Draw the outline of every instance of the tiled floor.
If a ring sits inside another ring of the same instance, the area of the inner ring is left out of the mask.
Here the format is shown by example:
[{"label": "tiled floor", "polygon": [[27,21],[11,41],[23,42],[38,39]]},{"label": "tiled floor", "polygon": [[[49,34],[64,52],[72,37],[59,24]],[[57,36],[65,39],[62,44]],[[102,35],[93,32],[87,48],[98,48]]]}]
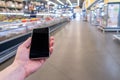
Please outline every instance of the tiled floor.
[{"label": "tiled floor", "polygon": [[[42,68],[38,70],[38,71],[27,78],[26,80],[120,80],[120,42],[115,40],[114,42],[112,35],[115,33],[103,33],[95,28],[97,27],[91,26],[86,22],[78,21],[74,20],[66,25],[67,26],[63,27],[58,31],[54,34],[55,39],[55,43],[53,55],[51,56],[43,66]],[[11,60],[3,64],[2,64],[0,69],[1,69],[6,66],[9,63],[13,61]]]}]

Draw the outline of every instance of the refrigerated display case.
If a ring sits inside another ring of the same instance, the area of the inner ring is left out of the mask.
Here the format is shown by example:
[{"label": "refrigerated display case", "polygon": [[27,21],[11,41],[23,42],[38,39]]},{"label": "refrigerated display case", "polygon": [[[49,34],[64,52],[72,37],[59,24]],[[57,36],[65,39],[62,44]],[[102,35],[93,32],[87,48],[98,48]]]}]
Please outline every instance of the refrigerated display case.
[{"label": "refrigerated display case", "polygon": [[97,13],[96,18],[96,26],[100,26],[100,19],[103,17],[101,16],[102,8],[100,7],[96,9],[96,15]]},{"label": "refrigerated display case", "polygon": [[83,21],[87,21],[87,14],[86,10],[82,10],[82,19]]},{"label": "refrigerated display case", "polygon": [[25,18],[25,17],[21,19],[19,20],[21,21],[16,22],[16,20],[11,20],[14,22],[9,22],[9,20],[5,21],[6,22],[2,21],[0,23],[1,23],[0,26],[0,63],[1,63],[6,60],[15,55],[15,51],[19,45],[29,37],[31,36],[31,31],[35,28],[49,27],[50,28],[50,32],[52,32],[58,29],[58,27],[59,29],[61,24],[66,24],[68,21],[69,20],[68,17],[64,17],[58,16],[60,17],[48,16],[38,16],[38,18]]},{"label": "refrigerated display case", "polygon": [[89,15],[89,22],[91,25],[93,20],[93,16],[92,13],[93,15],[93,10],[90,10]]},{"label": "refrigerated display case", "polygon": [[[120,34],[115,34],[117,35],[113,35],[113,38],[119,40],[120,40]],[[119,20],[118,24],[120,28],[120,9],[119,11],[119,12],[118,22]]]},{"label": "refrigerated display case", "polygon": [[88,10],[87,13],[87,20],[90,24],[90,17],[91,19],[90,12],[92,11]]},{"label": "refrigerated display case", "polygon": [[[38,21],[33,21],[35,22],[2,22],[0,25],[0,42],[14,37],[28,32],[29,31],[31,31],[34,27],[35,29],[37,24],[38,26]],[[39,20],[39,22],[40,22],[40,21]]]},{"label": "refrigerated display case", "polygon": [[88,14],[88,17],[87,18],[89,23],[92,25],[96,26],[97,24],[97,15],[96,10],[90,10]]},{"label": "refrigerated display case", "polygon": [[96,25],[96,23],[97,15],[95,10],[92,10],[91,13],[91,23],[92,25]]},{"label": "refrigerated display case", "polygon": [[[16,20],[11,19],[6,21],[5,19],[5,22],[3,21],[0,22],[0,42],[13,38],[22,34],[25,34],[31,31],[35,28],[49,26],[53,26],[51,25],[57,24],[61,22],[64,22],[64,18],[66,21],[66,18],[64,17],[57,17],[47,16],[43,16],[45,17],[41,19],[39,18],[33,18],[29,19],[28,17],[28,19],[23,17],[24,18],[16,22]],[[12,21],[14,22],[11,22]]]},{"label": "refrigerated display case", "polygon": [[1,28],[0,33],[0,42],[8,39],[14,36],[16,36],[26,32],[26,28],[25,27],[21,27],[21,25],[13,24],[10,25],[10,24],[6,25],[1,25],[0,28]]},{"label": "refrigerated display case", "polygon": [[107,25],[107,17],[108,19],[107,15],[108,17],[107,12],[107,6],[105,5],[101,8],[100,19],[100,25],[98,26],[102,27],[106,27]]},{"label": "refrigerated display case", "polygon": [[116,3],[118,2],[114,3],[109,3],[105,6],[103,7],[102,16],[101,20],[100,21],[101,24],[99,28],[100,29],[104,31],[118,31],[116,32],[120,31],[120,18],[119,20],[120,12],[120,3]]},{"label": "refrigerated display case", "polygon": [[89,19],[88,19],[90,23],[91,24],[95,26],[99,26],[100,25],[101,15],[103,4],[104,6],[103,0],[99,0],[97,1],[93,4],[91,4],[93,5],[88,8],[89,12],[88,11],[89,17],[88,15]]},{"label": "refrigerated display case", "polygon": [[54,24],[59,18],[59,20],[63,19],[61,17],[57,18],[53,16],[44,16],[44,18],[40,17],[42,16],[36,16],[39,18],[33,18],[22,16],[8,15],[0,15],[1,16],[0,19],[0,42],[8,39],[13,38],[19,35],[24,34],[31,31],[33,29],[38,27],[39,25],[39,27],[45,25],[43,26],[50,25],[54,20]]},{"label": "refrigerated display case", "polygon": [[120,4],[108,4],[108,21],[107,26],[113,28],[120,28],[120,26],[118,26],[118,20],[120,19],[118,19],[120,7]]}]

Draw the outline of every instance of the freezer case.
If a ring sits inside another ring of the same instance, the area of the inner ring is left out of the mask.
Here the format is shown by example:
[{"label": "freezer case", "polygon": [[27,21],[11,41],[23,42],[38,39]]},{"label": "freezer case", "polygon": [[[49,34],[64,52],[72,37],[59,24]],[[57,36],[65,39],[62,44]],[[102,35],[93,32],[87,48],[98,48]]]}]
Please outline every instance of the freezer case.
[{"label": "freezer case", "polygon": [[99,29],[103,30],[104,31],[115,31],[119,32],[120,30],[120,17],[119,19],[120,15],[120,3],[108,3],[107,5],[103,7],[102,17],[100,21],[100,25]]},{"label": "freezer case", "polygon": [[114,4],[110,3],[112,4],[108,4],[108,16],[107,27],[110,28],[120,28],[119,24],[118,26],[119,22],[119,18],[120,12],[119,14],[120,8],[120,4],[118,3],[119,4]]},{"label": "freezer case", "polygon": [[6,25],[1,25],[0,28],[1,29],[0,32],[0,42],[1,42],[14,37],[20,35],[24,33],[26,33],[26,27],[24,25],[24,27],[20,25],[22,24],[16,25],[18,24],[4,24]]}]

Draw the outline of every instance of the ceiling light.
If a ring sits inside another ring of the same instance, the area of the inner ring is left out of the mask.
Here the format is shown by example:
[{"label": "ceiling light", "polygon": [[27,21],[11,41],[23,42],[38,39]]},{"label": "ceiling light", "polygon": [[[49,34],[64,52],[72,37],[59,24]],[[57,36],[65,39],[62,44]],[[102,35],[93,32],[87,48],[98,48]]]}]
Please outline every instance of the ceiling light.
[{"label": "ceiling light", "polygon": [[70,0],[67,0],[70,5],[72,6],[72,4]]},{"label": "ceiling light", "polygon": [[52,4],[56,6],[57,4],[49,0],[45,0],[49,3],[47,4]]},{"label": "ceiling light", "polygon": [[80,0],[77,0],[78,4],[79,7],[80,4]]},{"label": "ceiling light", "polygon": [[64,5],[64,3],[59,0],[57,0],[60,4]]}]

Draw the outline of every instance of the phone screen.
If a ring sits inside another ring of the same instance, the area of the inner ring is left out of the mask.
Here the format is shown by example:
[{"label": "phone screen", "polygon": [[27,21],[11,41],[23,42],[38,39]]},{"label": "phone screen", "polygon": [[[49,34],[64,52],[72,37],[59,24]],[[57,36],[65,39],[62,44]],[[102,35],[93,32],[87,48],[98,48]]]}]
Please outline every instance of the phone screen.
[{"label": "phone screen", "polygon": [[40,28],[38,29],[34,29],[33,31],[31,44],[30,53],[30,58],[45,58],[49,57],[49,28]]}]

